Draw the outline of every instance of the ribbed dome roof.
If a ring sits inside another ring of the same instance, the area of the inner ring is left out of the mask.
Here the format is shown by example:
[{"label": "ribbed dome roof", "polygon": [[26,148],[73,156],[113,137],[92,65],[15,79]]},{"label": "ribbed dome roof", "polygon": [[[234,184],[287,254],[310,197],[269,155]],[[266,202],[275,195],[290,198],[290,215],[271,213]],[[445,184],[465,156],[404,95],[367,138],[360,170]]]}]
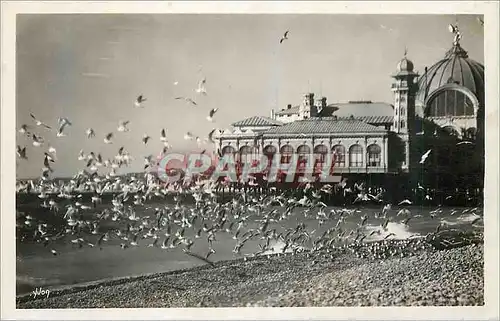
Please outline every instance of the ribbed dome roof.
[{"label": "ribbed dome roof", "polygon": [[469,58],[466,51],[457,43],[449,50],[444,58],[429,68],[419,79],[418,83],[420,88],[416,98],[417,102],[424,103],[426,98],[436,90],[450,83],[455,83],[468,89],[475,95],[478,100],[480,105],[484,107],[484,66],[478,62]]}]

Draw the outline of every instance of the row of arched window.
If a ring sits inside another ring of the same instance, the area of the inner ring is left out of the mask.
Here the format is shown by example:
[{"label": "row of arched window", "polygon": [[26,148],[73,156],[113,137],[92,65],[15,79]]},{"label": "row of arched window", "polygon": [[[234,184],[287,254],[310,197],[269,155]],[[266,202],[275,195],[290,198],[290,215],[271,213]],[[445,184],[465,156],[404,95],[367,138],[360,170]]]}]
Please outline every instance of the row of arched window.
[{"label": "row of arched window", "polygon": [[[333,166],[340,167],[346,167],[346,153],[348,156],[348,167],[363,167],[363,146],[356,144],[350,147],[347,154],[346,149],[343,145],[336,145],[332,147],[331,151],[333,155]],[[246,162],[250,161],[259,155],[259,151],[256,147],[246,146],[241,147],[238,154],[234,147],[230,146],[226,146],[222,150],[223,155],[231,154],[238,155],[241,162]],[[377,167],[381,166],[381,147],[376,144],[372,144],[367,147],[367,166],[372,167]],[[291,145],[285,145],[280,148],[279,152],[281,156],[281,164],[288,164],[291,162],[294,149]],[[321,164],[325,163],[329,148],[324,145],[317,145],[314,149],[314,154],[319,155],[317,163]],[[297,148],[296,152],[298,156],[298,162],[305,161],[311,153],[311,148],[306,145],[302,145]],[[276,146],[268,145],[263,149],[263,153],[270,161],[277,152]]]}]

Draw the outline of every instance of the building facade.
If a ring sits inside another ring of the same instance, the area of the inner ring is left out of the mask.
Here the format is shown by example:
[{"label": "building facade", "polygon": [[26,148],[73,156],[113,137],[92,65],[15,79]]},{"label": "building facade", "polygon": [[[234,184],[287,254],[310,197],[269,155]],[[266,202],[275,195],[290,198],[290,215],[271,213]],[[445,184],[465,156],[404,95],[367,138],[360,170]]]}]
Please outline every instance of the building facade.
[{"label": "building facade", "polygon": [[413,63],[405,55],[397,65],[391,88],[394,99],[391,104],[367,101],[356,101],[328,104],[326,96],[316,99],[313,93],[306,93],[298,106],[289,105],[280,111],[271,111],[271,117],[256,116],[233,123],[233,128],[224,130],[217,136],[216,149],[220,155],[232,153],[238,161],[245,161],[249,157],[272,156],[278,153],[282,163],[290,162],[293,154],[298,155],[299,161],[307,155],[316,155],[315,166],[323,167],[325,159],[321,155],[332,154],[334,172],[349,174],[398,174],[422,171],[421,155],[426,148],[436,148],[434,161],[438,161],[438,144],[450,158],[449,150],[441,146],[455,146],[453,155],[467,155],[460,148],[469,148],[472,144],[475,154],[484,155],[483,139],[480,137],[484,127],[484,66],[468,57],[467,53],[461,46],[456,37],[453,45],[444,58],[425,70],[421,76],[415,71]]}]

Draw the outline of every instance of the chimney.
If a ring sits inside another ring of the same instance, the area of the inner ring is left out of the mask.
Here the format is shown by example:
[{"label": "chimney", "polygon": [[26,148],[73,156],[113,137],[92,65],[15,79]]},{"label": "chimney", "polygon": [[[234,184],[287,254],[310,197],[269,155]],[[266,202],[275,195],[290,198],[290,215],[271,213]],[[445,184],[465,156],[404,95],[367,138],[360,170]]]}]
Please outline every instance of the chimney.
[{"label": "chimney", "polygon": [[287,109],[291,109],[292,105],[290,104],[288,104],[287,107]]},{"label": "chimney", "polygon": [[271,119],[275,120],[275,116],[274,109],[271,109]]},{"label": "chimney", "polygon": [[326,108],[327,106],[327,97],[323,97],[321,98],[321,102],[322,104],[321,103],[322,108]]}]

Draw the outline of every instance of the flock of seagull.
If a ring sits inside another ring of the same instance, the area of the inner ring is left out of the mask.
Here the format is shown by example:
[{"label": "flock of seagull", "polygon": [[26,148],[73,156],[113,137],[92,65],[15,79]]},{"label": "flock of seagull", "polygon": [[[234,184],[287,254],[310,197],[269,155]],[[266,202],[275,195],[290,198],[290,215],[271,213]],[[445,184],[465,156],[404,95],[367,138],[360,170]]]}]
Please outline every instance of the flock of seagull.
[{"label": "flock of seagull", "polygon": [[[397,221],[408,226],[410,220],[423,215],[413,215],[406,206],[412,203],[407,199],[399,203],[397,213],[390,204],[384,205],[381,210],[370,216],[366,214],[359,218],[361,209],[330,209],[322,200],[324,196],[333,192],[334,185],[326,184],[320,188],[314,188],[310,182],[305,182],[299,198],[279,193],[275,190],[267,195],[253,196],[241,192],[228,202],[219,202],[216,191],[224,182],[198,178],[165,183],[152,172],[145,169],[154,167],[157,161],[152,155],[144,157],[144,174],[142,178],[116,174],[119,168],[130,165],[134,158],[121,146],[114,158],[104,160],[100,153],[79,151],[78,159],[85,167],[67,182],[55,181],[50,177],[57,159],[55,148],[47,143],[42,170],[41,179],[17,183],[17,193],[35,192],[43,210],[34,209],[33,213],[17,211],[17,227],[19,240],[41,243],[50,250],[53,255],[58,255],[56,248],[60,240],[69,242],[77,248],[90,247],[101,249],[107,244],[119,246],[126,249],[144,244],[164,250],[179,248],[186,254],[213,265],[211,257],[215,252],[214,245],[223,233],[227,235],[235,242],[233,253],[245,257],[268,253],[278,241],[284,244],[281,253],[307,251],[330,251],[341,248],[351,250],[362,256],[358,246],[367,238],[379,235],[386,243],[397,235],[388,231],[389,222]],[[18,131],[30,140],[36,150],[45,145],[45,139],[36,129],[51,131],[51,127],[31,113],[34,125],[23,124]],[[66,118],[59,118],[56,137],[65,137],[73,122]],[[381,251],[385,245],[371,246],[373,256],[378,258],[403,253],[393,250]],[[187,140],[194,140],[198,143],[213,142],[214,128],[203,141],[189,131],[183,136]],[[170,148],[166,129],[162,129],[159,139],[164,155]],[[198,254],[193,249],[193,245],[200,240],[205,240],[209,247],[206,253]],[[242,250],[250,240],[258,241],[258,251],[243,255]],[[368,197],[360,192],[355,203],[376,200],[383,204],[382,195]],[[198,95],[207,95],[206,82],[204,77],[194,91]],[[133,103],[134,108],[145,108],[147,98],[140,94]],[[22,160],[29,160],[25,147],[17,145],[17,156]],[[128,132],[129,121],[119,121],[116,131],[120,133]],[[374,221],[381,222],[378,228],[370,233],[366,232],[367,223]],[[462,210],[478,216],[471,224],[475,224],[481,219],[480,210],[476,208]],[[107,145],[113,144],[114,131],[104,135],[103,142]],[[199,105],[192,97],[174,97],[194,106]],[[88,128],[85,133],[87,139],[93,139],[97,136],[94,129]],[[443,213],[442,207],[430,212],[431,219]],[[209,111],[206,119],[212,122],[218,108]],[[142,138],[142,144],[149,144],[152,138],[145,133]],[[293,227],[286,227],[294,219],[300,222]],[[280,38],[280,43],[288,39],[288,31]],[[434,233],[438,233],[445,227],[440,223]],[[347,189],[345,179],[339,184],[340,188]],[[105,175],[99,174],[99,169],[109,169]],[[429,155],[429,151],[422,156],[422,164]],[[424,243],[411,244],[415,249]],[[351,223],[359,219],[353,228]],[[112,198],[109,205],[108,197]]]},{"label": "flock of seagull", "polygon": [[[301,199],[277,193],[252,197],[242,193],[226,203],[218,202],[214,191],[218,183],[213,181],[198,181],[192,186],[179,181],[167,186],[148,173],[144,180],[133,177],[100,178],[96,176],[77,175],[67,183],[59,185],[53,182],[40,186],[38,197],[50,214],[34,215],[27,213],[18,213],[18,227],[22,240],[43,243],[55,256],[58,239],[68,240],[76,247],[94,247],[102,250],[106,243],[126,249],[143,245],[164,250],[179,248],[186,254],[213,265],[210,256],[215,253],[214,244],[222,233],[234,240],[233,255],[246,258],[277,250],[273,246],[279,242],[283,243],[280,253],[310,251],[350,250],[357,254],[362,255],[359,245],[368,237],[377,237],[388,243],[397,235],[389,232],[388,226],[391,221],[408,225],[410,221],[419,218],[422,214],[413,215],[406,205],[412,205],[408,199],[398,203],[399,210],[394,210],[390,204],[383,205],[382,210],[371,215],[365,214],[359,218],[362,212],[359,208],[330,209],[321,200],[323,196],[332,192],[333,186],[327,184],[318,190],[306,184]],[[243,255],[241,250],[250,239],[259,242],[257,251]],[[199,254],[192,251],[193,245],[200,240],[209,245],[206,253]],[[478,208],[467,208],[460,212],[475,215],[472,226],[482,219]],[[388,253],[378,251],[374,259],[404,253],[393,248]],[[120,190],[114,193],[110,205],[102,200],[107,190]],[[439,207],[429,213],[429,220],[446,213]],[[407,240],[401,244],[419,248],[425,243],[421,240],[411,243]],[[380,222],[379,227],[368,233],[366,228],[368,223]],[[81,185],[92,192],[90,197],[78,192]],[[433,234],[440,233],[446,226],[440,222]],[[374,243],[370,248],[375,251],[385,247]],[[51,215],[56,218],[57,223],[48,224]],[[458,214],[459,210],[452,210],[448,215]],[[416,234],[410,238],[420,239],[420,235]],[[164,199],[174,199],[166,205]],[[358,220],[354,227],[351,223]],[[292,222],[296,227],[289,227]]]}]

